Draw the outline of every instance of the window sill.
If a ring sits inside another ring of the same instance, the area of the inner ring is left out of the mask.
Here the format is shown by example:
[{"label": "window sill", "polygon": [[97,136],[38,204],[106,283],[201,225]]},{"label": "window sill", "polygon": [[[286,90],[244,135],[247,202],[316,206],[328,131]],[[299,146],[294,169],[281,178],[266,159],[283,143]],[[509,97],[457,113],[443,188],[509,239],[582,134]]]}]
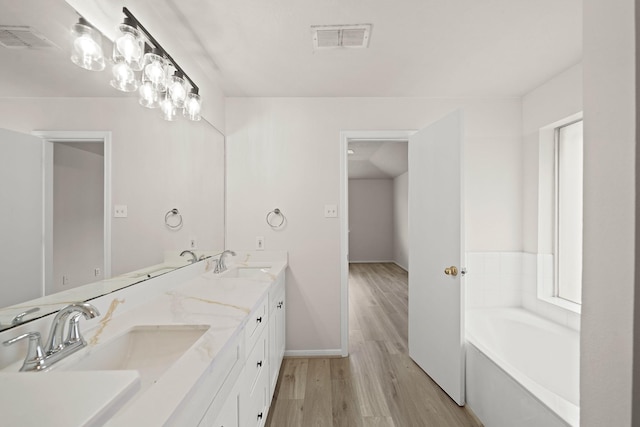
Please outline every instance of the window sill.
[{"label": "window sill", "polygon": [[544,296],[538,295],[538,299],[545,302],[556,306],[569,311],[579,314],[581,314],[581,305],[558,297]]}]

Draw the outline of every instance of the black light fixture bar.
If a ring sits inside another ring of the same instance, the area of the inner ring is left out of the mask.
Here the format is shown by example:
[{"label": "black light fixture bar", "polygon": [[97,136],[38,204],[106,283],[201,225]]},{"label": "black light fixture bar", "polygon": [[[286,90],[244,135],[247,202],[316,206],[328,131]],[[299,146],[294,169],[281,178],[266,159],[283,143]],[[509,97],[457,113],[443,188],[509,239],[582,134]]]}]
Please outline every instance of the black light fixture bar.
[{"label": "black light fixture bar", "polygon": [[160,50],[163,54],[171,63],[189,82],[193,89],[195,93],[199,93],[199,88],[187,74],[176,62],[171,56],[157,41],[127,8],[123,6],[123,12],[125,16],[131,19],[135,22],[137,29],[144,33],[148,41],[152,43],[154,47]]}]

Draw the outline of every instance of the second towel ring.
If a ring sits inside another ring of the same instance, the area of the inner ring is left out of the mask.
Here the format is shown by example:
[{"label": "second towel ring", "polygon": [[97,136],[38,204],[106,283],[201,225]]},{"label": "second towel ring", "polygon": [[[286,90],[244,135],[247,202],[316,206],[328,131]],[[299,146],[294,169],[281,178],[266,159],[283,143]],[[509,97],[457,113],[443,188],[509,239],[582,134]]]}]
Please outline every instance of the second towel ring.
[{"label": "second towel ring", "polygon": [[[183,219],[182,216],[177,208],[173,208],[166,213],[165,218],[165,223],[168,228],[173,229],[177,229],[181,227],[183,223]],[[169,224],[169,218],[172,216],[178,216],[179,220],[178,224],[174,225]]]},{"label": "second towel ring", "polygon": [[[275,229],[279,228],[283,226],[286,219],[286,218],[282,212],[279,208],[275,208],[275,209],[269,212],[266,216],[266,221],[267,223],[271,228]],[[280,221],[276,223],[276,217],[277,217],[280,216]]]}]

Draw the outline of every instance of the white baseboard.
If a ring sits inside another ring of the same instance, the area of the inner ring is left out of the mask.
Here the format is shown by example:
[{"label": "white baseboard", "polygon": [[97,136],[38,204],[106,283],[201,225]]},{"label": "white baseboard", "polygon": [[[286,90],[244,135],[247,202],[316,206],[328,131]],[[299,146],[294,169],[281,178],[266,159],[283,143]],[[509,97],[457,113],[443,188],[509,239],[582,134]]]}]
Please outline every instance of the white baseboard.
[{"label": "white baseboard", "polygon": [[342,357],[342,353],[341,349],[328,349],[324,350],[286,350],[284,356],[287,357],[298,357],[302,358],[319,357]]},{"label": "white baseboard", "polygon": [[349,263],[395,263],[395,261],[391,260],[349,260]]},{"label": "white baseboard", "polygon": [[355,263],[392,263],[396,265],[404,270],[408,272],[408,267],[406,267],[394,260],[384,260],[374,261],[366,260],[362,261],[350,260],[349,261],[350,264]]},{"label": "white baseboard", "polygon": [[406,267],[400,264],[396,261],[393,261],[393,263],[404,270],[408,272],[408,267]]}]

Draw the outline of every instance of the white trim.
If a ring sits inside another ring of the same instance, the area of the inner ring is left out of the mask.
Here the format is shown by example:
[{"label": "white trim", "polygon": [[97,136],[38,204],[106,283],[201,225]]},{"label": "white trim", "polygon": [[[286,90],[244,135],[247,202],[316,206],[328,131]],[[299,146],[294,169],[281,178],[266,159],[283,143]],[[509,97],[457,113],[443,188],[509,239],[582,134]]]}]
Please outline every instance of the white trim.
[{"label": "white trim", "polygon": [[104,241],[103,278],[107,279],[111,278],[111,208],[112,196],[111,192],[112,168],[112,133],[109,131],[54,131],[43,130],[31,132],[33,135],[52,142],[67,142],[75,140],[85,142],[99,142],[103,143],[104,158],[104,223],[103,227],[104,235],[103,237]]},{"label": "white trim", "polygon": [[[538,300],[555,306],[573,313],[581,314],[581,305],[564,299],[557,296],[557,256],[558,252],[557,245],[557,232],[558,227],[557,208],[558,185],[557,169],[557,129],[564,126],[583,120],[583,112],[579,112],[539,128],[538,133],[538,148],[539,152],[538,167],[538,209],[537,213],[538,241],[536,287]],[[553,194],[547,197],[541,189],[546,188],[545,181],[549,177],[542,174],[542,166],[545,161],[554,163],[553,172]],[[547,224],[543,220],[548,214],[547,209],[553,209],[553,218],[551,224]],[[550,155],[544,155],[552,145],[553,147],[553,159],[549,159]],[[551,200],[551,206],[546,203],[542,203],[541,200]]]},{"label": "white trim", "polygon": [[349,329],[348,320],[349,316],[348,299],[348,274],[349,270],[348,247],[348,159],[347,149],[349,141],[361,140],[372,141],[408,141],[409,137],[415,133],[415,130],[380,130],[376,131],[366,130],[355,130],[351,131],[340,131],[340,205],[342,212],[340,219],[340,255],[341,277],[341,356],[346,357],[349,353]]},{"label": "white trim", "polygon": [[393,263],[404,270],[408,272],[409,268],[402,265],[396,261],[393,261]]},{"label": "white trim", "polygon": [[53,226],[53,168],[49,166],[53,165],[53,143],[42,140],[42,170],[43,184],[42,188],[43,208],[43,213],[42,232],[43,236],[42,259],[42,292],[41,296],[44,297],[49,289],[53,286],[53,259],[52,255],[53,249],[53,233],[46,233],[45,230],[51,230]]},{"label": "white trim", "polygon": [[312,350],[286,350],[284,356],[287,357],[347,357],[342,354],[342,350],[338,348],[338,349]]},{"label": "white trim", "polygon": [[349,264],[356,263],[397,263],[393,260],[349,260]]}]

